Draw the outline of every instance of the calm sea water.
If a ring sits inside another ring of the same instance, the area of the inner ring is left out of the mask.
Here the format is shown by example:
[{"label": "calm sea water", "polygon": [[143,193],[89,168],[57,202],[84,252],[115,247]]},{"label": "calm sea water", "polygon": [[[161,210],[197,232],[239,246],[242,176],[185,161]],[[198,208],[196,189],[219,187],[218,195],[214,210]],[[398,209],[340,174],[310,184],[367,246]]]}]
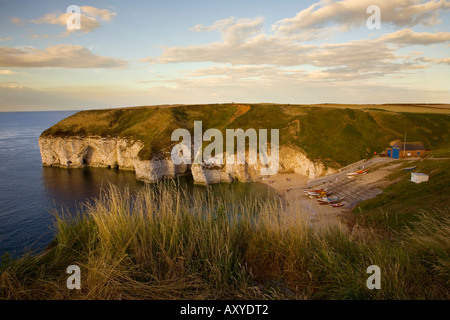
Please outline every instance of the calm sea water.
[{"label": "calm sea water", "polygon": [[[28,249],[39,251],[45,248],[54,237],[54,217],[52,213],[55,209],[60,211],[63,206],[74,213],[80,204],[98,196],[102,187],[107,186],[109,182],[121,187],[128,186],[131,192],[135,192],[145,185],[136,180],[133,172],[95,168],[77,169],[47,168],[42,166],[38,143],[38,138],[43,131],[52,125],[76,112],[74,111],[53,112],[0,113],[0,256],[7,252],[14,256],[18,256]],[[271,192],[265,185],[254,183],[248,184],[235,183],[216,185],[212,187],[214,194],[228,194],[231,189],[236,198],[253,197],[259,194],[267,195]],[[206,192],[206,188],[201,186],[194,186],[191,177],[180,180],[192,192]]]}]

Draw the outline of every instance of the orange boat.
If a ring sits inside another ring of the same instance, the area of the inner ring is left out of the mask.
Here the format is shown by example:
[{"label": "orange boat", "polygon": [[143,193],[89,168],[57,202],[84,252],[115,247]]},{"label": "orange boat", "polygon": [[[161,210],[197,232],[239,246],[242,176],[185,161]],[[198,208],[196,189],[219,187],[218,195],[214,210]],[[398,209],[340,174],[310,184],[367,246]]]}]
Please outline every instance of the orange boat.
[{"label": "orange boat", "polygon": [[358,176],[363,175],[367,173],[367,170],[360,170],[355,172],[349,173],[347,173],[347,177],[350,178],[352,178]]}]

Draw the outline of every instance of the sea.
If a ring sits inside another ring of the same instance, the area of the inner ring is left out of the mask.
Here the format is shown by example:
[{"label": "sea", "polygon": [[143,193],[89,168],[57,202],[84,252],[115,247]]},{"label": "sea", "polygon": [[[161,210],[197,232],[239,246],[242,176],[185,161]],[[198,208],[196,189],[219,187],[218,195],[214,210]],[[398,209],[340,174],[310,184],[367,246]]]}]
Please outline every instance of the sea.
[{"label": "sea", "polygon": [[[78,111],[53,111],[49,112],[14,112],[0,113],[0,257],[6,254],[16,258],[28,252],[38,253],[45,249],[53,239],[56,231],[55,226],[55,214],[67,213],[74,214],[79,211],[83,204],[98,197],[101,191],[108,187],[110,183],[122,188],[128,187],[132,194],[144,187],[144,183],[136,180],[134,172],[99,168],[70,169],[47,167],[42,166],[38,141],[39,136],[43,131]],[[219,184],[208,187],[214,193],[218,195],[228,195],[233,194],[229,201],[234,201],[251,197],[272,195],[272,191],[265,185],[258,183],[243,183],[235,182],[230,184]],[[183,177],[176,183],[181,183],[191,192],[207,192],[207,187],[194,185],[192,177]]]}]

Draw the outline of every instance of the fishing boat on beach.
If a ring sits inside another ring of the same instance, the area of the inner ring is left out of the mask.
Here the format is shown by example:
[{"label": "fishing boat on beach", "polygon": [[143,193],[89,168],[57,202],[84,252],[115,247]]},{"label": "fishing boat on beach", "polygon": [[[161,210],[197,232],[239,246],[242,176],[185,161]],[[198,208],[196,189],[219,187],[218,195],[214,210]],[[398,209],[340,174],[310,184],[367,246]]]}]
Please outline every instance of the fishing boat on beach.
[{"label": "fishing boat on beach", "polygon": [[330,203],[327,201],[327,198],[318,198],[317,200],[319,204],[323,205],[328,204]]},{"label": "fishing boat on beach", "polygon": [[321,204],[332,204],[337,203],[343,201],[345,197],[340,197],[330,198],[326,197],[328,198],[321,198],[316,200]]},{"label": "fishing boat on beach", "polygon": [[343,201],[345,197],[341,196],[343,197],[329,198],[327,198],[327,201],[331,204]]},{"label": "fishing boat on beach", "polygon": [[305,195],[311,198],[312,197],[323,197],[324,194],[326,196],[330,194],[327,188],[324,189],[310,190],[306,190],[304,191]]},{"label": "fishing boat on beach", "polygon": [[345,205],[341,203],[333,203],[329,205],[331,205],[331,206],[336,208],[337,207],[342,207]]},{"label": "fishing boat on beach", "polygon": [[315,190],[304,190],[305,195],[307,195],[315,193],[319,193],[326,190],[324,189],[317,189]]},{"label": "fishing boat on beach", "polygon": [[352,178],[363,175],[367,173],[367,170],[360,170],[355,172],[349,173],[347,173],[347,177],[350,178]]},{"label": "fishing boat on beach", "polygon": [[322,192],[327,192],[327,189],[317,189],[313,190],[308,190],[302,191],[307,195],[311,195],[311,194],[315,195],[316,194],[320,194]]}]

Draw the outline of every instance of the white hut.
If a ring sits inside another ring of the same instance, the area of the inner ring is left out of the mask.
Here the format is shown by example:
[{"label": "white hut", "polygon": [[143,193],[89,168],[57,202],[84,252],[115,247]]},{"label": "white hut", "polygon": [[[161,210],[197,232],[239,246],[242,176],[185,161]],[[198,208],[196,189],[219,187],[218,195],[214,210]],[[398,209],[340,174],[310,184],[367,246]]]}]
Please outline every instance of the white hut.
[{"label": "white hut", "polygon": [[429,175],[421,173],[420,173],[415,172],[411,173],[411,181],[417,183],[425,182],[429,180]]}]

